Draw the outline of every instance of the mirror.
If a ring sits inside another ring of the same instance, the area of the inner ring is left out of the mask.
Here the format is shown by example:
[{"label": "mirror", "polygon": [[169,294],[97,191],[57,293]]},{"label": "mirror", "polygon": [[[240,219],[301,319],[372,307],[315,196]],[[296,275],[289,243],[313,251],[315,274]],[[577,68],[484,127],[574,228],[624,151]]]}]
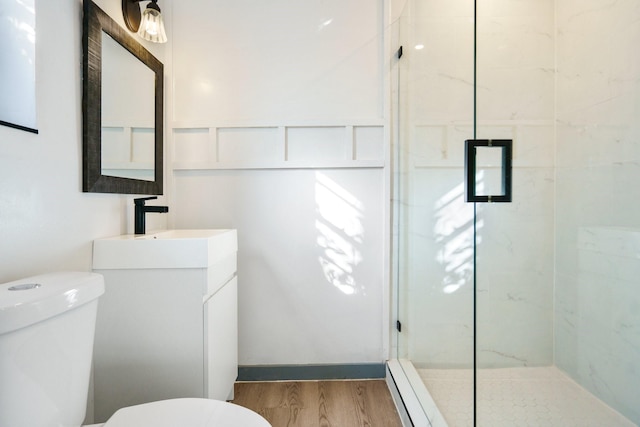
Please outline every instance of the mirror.
[{"label": "mirror", "polygon": [[163,64],[158,60],[103,11],[90,0],[84,0],[83,47],[84,51],[83,76],[83,192],[135,194],[163,194]]},{"label": "mirror", "polygon": [[155,76],[152,70],[126,50],[109,35],[103,31],[102,36],[102,58],[101,143],[102,175],[141,179],[152,182],[155,178],[154,169],[154,106],[154,86]]}]

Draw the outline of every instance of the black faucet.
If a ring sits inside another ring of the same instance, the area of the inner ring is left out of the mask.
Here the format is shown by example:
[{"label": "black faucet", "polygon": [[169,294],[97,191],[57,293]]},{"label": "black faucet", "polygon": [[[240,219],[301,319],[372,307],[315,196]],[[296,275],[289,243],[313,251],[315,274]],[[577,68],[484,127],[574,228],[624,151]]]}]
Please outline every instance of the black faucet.
[{"label": "black faucet", "polygon": [[158,198],[155,195],[154,197],[138,198],[134,199],[135,209],[134,222],[135,234],[145,234],[145,214],[148,212],[165,213],[169,211],[168,206],[146,206],[145,203],[148,200],[153,200]]}]

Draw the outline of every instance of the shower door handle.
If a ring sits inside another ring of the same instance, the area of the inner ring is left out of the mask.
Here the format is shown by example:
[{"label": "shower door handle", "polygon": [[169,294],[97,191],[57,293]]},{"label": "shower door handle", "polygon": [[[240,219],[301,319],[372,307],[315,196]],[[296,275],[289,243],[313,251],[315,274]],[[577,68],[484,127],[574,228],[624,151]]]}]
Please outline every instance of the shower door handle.
[{"label": "shower door handle", "polygon": [[513,141],[505,139],[487,139],[479,140],[474,139],[465,141],[465,201],[470,202],[490,203],[495,202],[512,202],[512,149]]}]

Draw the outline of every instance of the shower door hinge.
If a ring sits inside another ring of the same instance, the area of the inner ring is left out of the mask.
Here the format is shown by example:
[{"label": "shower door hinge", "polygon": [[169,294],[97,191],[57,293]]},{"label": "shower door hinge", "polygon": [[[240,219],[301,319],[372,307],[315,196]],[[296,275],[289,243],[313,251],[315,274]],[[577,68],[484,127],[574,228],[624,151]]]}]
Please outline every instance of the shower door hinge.
[{"label": "shower door hinge", "polygon": [[400,59],[402,57],[403,53],[403,48],[404,47],[400,46],[397,52],[397,58]]},{"label": "shower door hinge", "polygon": [[396,321],[396,328],[398,332],[402,332],[402,325],[400,321],[398,321],[400,320]]}]

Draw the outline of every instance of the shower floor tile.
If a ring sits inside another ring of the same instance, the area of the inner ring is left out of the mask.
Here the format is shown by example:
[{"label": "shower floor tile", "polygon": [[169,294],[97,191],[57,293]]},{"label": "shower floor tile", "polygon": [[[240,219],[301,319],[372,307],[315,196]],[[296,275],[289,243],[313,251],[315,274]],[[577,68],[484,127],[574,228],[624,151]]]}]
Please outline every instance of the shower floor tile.
[{"label": "shower floor tile", "polygon": [[[600,401],[568,377],[555,367],[521,368],[483,369],[478,372],[478,426],[483,427],[543,426],[548,427],[631,427],[635,425]],[[450,427],[471,427],[473,423],[473,370],[459,369],[417,369],[428,390]]]}]

